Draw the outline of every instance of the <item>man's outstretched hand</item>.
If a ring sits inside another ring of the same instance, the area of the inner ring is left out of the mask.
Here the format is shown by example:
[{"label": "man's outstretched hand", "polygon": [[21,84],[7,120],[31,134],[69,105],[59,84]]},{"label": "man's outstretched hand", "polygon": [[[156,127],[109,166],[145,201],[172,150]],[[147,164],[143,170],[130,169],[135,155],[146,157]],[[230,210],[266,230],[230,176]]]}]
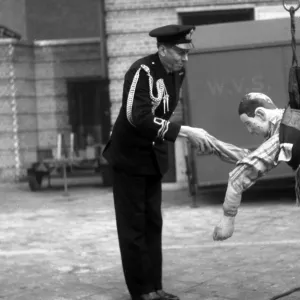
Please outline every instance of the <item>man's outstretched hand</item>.
[{"label": "man's outstretched hand", "polygon": [[213,234],[213,240],[216,241],[221,241],[225,240],[229,238],[233,235],[234,229],[234,225],[235,217],[232,217],[223,215],[221,220],[219,224],[215,227]]},{"label": "man's outstretched hand", "polygon": [[186,137],[193,147],[197,149],[199,152],[208,154],[212,152],[213,151],[211,146],[206,136],[207,132],[201,128],[196,128],[188,126],[181,126],[180,132],[179,135]]}]

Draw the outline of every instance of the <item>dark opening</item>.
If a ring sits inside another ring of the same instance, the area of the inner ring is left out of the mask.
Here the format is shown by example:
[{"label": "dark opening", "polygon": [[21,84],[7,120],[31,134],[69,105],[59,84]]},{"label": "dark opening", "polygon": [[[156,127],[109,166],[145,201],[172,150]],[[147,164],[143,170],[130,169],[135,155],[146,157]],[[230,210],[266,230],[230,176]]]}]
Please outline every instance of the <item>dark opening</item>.
[{"label": "dark opening", "polygon": [[103,145],[108,141],[111,127],[110,116],[110,106],[108,88],[108,81],[101,79],[95,79],[83,79],[69,80],[67,85],[68,89],[69,116],[69,120],[72,130],[75,134],[75,147],[79,150],[83,150],[90,144],[99,144]]},{"label": "dark opening", "polygon": [[182,25],[194,25],[198,26],[201,25],[205,25],[221,23],[235,22],[246,21],[254,20],[254,8],[248,8],[246,9],[239,9],[223,10],[201,11],[194,12],[180,13],[180,17]]}]

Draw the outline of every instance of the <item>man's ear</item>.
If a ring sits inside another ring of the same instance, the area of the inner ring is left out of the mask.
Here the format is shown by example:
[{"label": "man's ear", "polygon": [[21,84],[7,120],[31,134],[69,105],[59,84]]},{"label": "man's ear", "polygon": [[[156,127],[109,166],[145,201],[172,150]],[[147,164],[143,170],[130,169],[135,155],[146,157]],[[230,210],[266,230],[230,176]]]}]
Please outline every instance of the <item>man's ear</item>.
[{"label": "man's ear", "polygon": [[262,121],[266,121],[267,119],[266,113],[264,109],[261,107],[257,107],[259,108],[256,108],[255,112],[255,116],[256,116],[262,120]]},{"label": "man's ear", "polygon": [[165,56],[165,51],[166,49],[164,45],[160,45],[158,49],[158,51],[161,56]]}]

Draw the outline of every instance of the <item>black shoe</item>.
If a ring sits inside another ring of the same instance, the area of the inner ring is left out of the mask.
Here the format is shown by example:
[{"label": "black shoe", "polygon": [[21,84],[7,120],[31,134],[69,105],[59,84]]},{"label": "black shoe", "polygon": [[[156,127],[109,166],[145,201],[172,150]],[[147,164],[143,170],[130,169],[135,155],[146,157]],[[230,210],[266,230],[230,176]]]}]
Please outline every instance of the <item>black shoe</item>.
[{"label": "black shoe", "polygon": [[164,292],[166,291],[160,290],[155,292],[160,296],[160,299],[163,300],[180,300],[180,298],[179,297],[169,293]]},{"label": "black shoe", "polygon": [[162,299],[156,292],[152,292],[148,294],[144,294],[140,296],[132,298],[132,300],[160,300]]}]

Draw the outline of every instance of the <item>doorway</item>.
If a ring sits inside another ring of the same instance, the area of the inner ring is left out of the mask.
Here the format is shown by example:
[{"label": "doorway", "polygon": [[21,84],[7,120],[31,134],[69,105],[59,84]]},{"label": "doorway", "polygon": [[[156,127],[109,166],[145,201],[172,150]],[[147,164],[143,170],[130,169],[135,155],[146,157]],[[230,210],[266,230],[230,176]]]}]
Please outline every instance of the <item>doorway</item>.
[{"label": "doorway", "polygon": [[81,78],[79,79],[71,79],[67,80],[68,103],[69,107],[69,124],[71,125],[72,131],[75,135],[74,144],[75,148],[83,151],[87,146],[96,144],[105,145],[109,138],[111,127],[109,94],[108,89],[108,80],[99,78]]}]

